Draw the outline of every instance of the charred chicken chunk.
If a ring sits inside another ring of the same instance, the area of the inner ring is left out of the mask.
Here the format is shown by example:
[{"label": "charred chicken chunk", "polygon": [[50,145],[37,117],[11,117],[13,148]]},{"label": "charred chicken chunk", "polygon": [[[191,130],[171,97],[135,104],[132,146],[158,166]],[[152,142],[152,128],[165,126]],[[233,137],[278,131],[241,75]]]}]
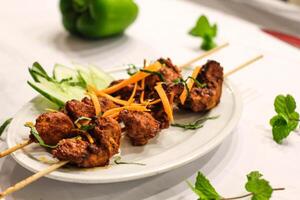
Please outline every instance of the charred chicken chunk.
[{"label": "charred chicken chunk", "polygon": [[185,103],[184,107],[189,109],[195,112],[204,112],[209,110],[215,107],[220,101],[221,96],[222,92],[223,76],[223,69],[218,62],[214,61],[208,61],[202,68],[197,78],[198,81],[205,84],[205,87],[197,87],[196,85],[191,89],[190,94]]},{"label": "charred chicken chunk", "polygon": [[[80,117],[87,117],[91,118],[95,116],[95,109],[92,100],[86,97],[81,100],[82,101],[75,100],[71,100],[66,103],[65,108],[66,111],[68,115],[72,117],[73,120],[75,120],[79,118]],[[102,113],[113,108],[116,108],[117,106],[115,103],[108,99],[104,97],[100,97],[98,98],[100,105]]]},{"label": "charred chicken chunk", "polygon": [[130,138],[132,145],[137,146],[143,145],[147,144],[148,140],[156,136],[160,131],[160,123],[156,120],[154,119],[150,113],[140,111],[136,111],[123,110],[120,114],[120,119],[122,120],[125,125],[126,132],[128,137]]},{"label": "charred chicken chunk", "polygon": [[96,126],[94,130],[94,136],[98,144],[100,144],[107,149],[108,152],[110,157],[119,152],[121,133],[121,128],[119,124],[115,119],[109,117],[103,118],[105,117],[99,117],[96,121]]},{"label": "charred chicken chunk", "polygon": [[[70,118],[65,114],[61,112],[51,112],[47,113],[44,113],[39,116],[36,120],[36,122],[35,126],[40,136],[46,144],[51,145],[55,145],[61,140],[68,137],[72,136],[72,130],[74,126]],[[33,136],[30,137],[33,138]]]},{"label": "charred chicken chunk", "polygon": [[87,148],[88,148],[89,143],[80,139],[72,138],[68,139],[64,139],[59,142],[57,147],[54,149],[52,151],[53,156],[59,159],[60,160],[70,161],[70,163],[82,163],[84,159],[88,156],[89,153]]},{"label": "charred chicken chunk", "polygon": [[101,146],[100,147],[92,144],[90,144],[88,148],[89,152],[90,152],[86,158],[82,162],[78,164],[79,167],[90,168],[94,167],[105,166],[109,164],[109,160],[110,158],[109,153],[106,149]]},{"label": "charred chicken chunk", "polygon": [[81,100],[83,101],[73,100],[67,101],[65,105],[65,109],[68,115],[74,120],[78,119],[80,117],[84,117],[93,118],[91,117],[95,116],[95,110],[93,104],[91,104],[85,99]]},{"label": "charred chicken chunk", "polygon": [[163,105],[160,103],[156,105],[151,108],[151,114],[160,124],[160,129],[165,129],[169,127],[170,125],[170,121],[166,113],[163,108]]},{"label": "charred chicken chunk", "polygon": [[[178,84],[173,83],[169,82],[170,83],[163,83],[162,85],[169,100],[170,104],[176,106],[179,101],[179,97],[181,93],[182,93],[184,89],[184,85],[180,83]],[[162,103],[158,103],[150,106],[149,107],[151,110],[151,114],[156,120],[160,122],[160,129],[165,129],[169,127],[170,123],[170,122],[167,115],[164,110],[163,107]],[[148,97],[146,98],[153,99],[159,99],[159,96],[156,91],[151,92],[153,93],[148,94]]]},{"label": "charred chicken chunk", "polygon": [[[172,63],[172,62],[169,58],[167,59],[160,58],[158,61],[163,64],[162,68],[158,71],[163,77],[164,78],[164,82],[168,83],[172,83],[175,80],[179,78],[181,78],[180,69]],[[162,81],[159,76],[153,74],[147,77],[145,83],[148,89],[152,91],[155,86],[156,86],[157,82],[161,82]]]},{"label": "charred chicken chunk", "polygon": [[52,151],[53,156],[59,159],[59,160],[68,161],[72,164],[77,166],[79,167],[92,168],[90,167],[104,166],[108,164],[109,162],[109,157],[110,159],[108,152],[103,148],[94,144],[90,144],[86,141],[80,139],[72,138],[70,139],[64,139],[59,142],[57,147],[53,150]]}]

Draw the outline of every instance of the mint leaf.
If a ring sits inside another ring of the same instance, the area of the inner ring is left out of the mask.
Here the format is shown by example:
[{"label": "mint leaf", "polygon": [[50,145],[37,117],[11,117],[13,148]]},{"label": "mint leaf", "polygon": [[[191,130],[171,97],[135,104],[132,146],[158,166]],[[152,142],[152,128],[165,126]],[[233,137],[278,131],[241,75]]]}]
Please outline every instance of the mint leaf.
[{"label": "mint leaf", "polygon": [[196,180],[195,186],[194,188],[191,184],[190,186],[195,193],[199,196],[199,200],[220,200],[221,198],[221,196],[217,193],[215,189],[211,184],[207,178],[200,172],[199,171]]},{"label": "mint leaf", "polygon": [[200,19],[198,19],[196,24],[189,33],[194,36],[199,37],[204,37],[206,35],[210,35],[211,33],[210,29],[211,29],[209,22],[206,16],[203,15],[198,18]]},{"label": "mint leaf", "polygon": [[201,37],[203,40],[201,47],[201,48],[205,50],[209,50],[215,47],[216,45],[214,41],[215,36],[216,38],[217,32],[217,26],[216,24],[212,25],[209,22],[206,16],[203,15],[199,17],[196,24],[189,32],[190,35],[197,37]]},{"label": "mint leaf", "polygon": [[294,98],[290,95],[289,94],[285,97],[284,95],[278,95],[275,99],[274,105],[275,109],[275,111],[279,114],[287,114],[287,115],[295,111],[296,107],[296,103]]},{"label": "mint leaf", "polygon": [[288,94],[285,99],[287,112],[290,113],[294,112],[296,108],[296,104],[295,100],[292,96]]},{"label": "mint leaf", "polygon": [[252,200],[268,200],[271,198],[273,190],[268,181],[264,179],[260,178],[263,176],[257,171],[253,171],[247,175],[247,178],[248,180],[245,186],[245,187],[247,191],[252,193],[253,195],[251,199]]},{"label": "mint leaf", "polygon": [[271,119],[272,127],[273,125],[272,130],[273,138],[277,143],[281,144],[283,139],[287,137],[291,131],[288,125],[288,121],[281,115],[277,115]]},{"label": "mint leaf", "polygon": [[277,143],[281,144],[283,139],[285,138],[293,131],[298,127],[299,121],[299,113],[295,111],[296,107],[296,103],[294,98],[290,95],[289,94],[285,96],[283,95],[278,95],[275,99],[274,104],[275,110],[277,113],[270,121],[270,125],[272,126],[272,130],[273,138]]},{"label": "mint leaf", "polygon": [[295,112],[294,112],[290,114],[289,117],[289,122],[288,124],[290,131],[294,131],[298,126],[299,122],[299,113]]}]

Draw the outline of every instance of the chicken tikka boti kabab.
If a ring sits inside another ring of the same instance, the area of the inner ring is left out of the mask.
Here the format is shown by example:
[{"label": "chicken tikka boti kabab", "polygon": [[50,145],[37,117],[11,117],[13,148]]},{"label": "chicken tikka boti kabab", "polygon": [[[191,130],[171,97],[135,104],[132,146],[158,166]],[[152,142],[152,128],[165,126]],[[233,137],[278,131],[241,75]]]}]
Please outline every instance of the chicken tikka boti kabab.
[{"label": "chicken tikka boti kabab", "polygon": [[[168,128],[173,121],[173,110],[176,109],[200,113],[208,111],[216,106],[220,101],[222,91],[223,77],[223,69],[217,61],[209,61],[201,67],[196,67],[188,79],[184,80],[181,74],[181,70],[168,59],[161,58],[152,64],[139,70],[128,79],[113,81],[107,89],[99,90],[89,86],[88,93],[89,97],[85,97],[81,101],[77,100],[71,100],[66,102],[63,108],[59,111],[42,113],[36,120],[35,125],[31,124],[32,131],[29,139],[34,142],[43,142],[45,147],[50,151],[55,158],[64,161],[69,161],[69,163],[78,167],[88,168],[108,165],[110,158],[119,152],[122,133],[130,139],[132,145],[137,146],[146,145],[148,141],[157,136],[162,129]],[[40,139],[36,138],[37,133]]]}]

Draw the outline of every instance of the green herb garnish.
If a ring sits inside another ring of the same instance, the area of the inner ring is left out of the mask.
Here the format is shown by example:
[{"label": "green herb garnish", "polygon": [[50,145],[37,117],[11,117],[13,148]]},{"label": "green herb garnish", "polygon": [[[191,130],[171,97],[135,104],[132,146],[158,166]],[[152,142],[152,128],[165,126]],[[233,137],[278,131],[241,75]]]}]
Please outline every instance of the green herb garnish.
[{"label": "green herb garnish", "polygon": [[277,115],[271,118],[270,123],[271,127],[272,125],[272,130],[273,138],[277,143],[281,144],[283,139],[287,137],[293,131],[297,128],[299,121],[299,113],[295,111],[296,107],[296,103],[294,98],[290,95],[289,94],[285,96],[283,95],[279,95],[275,98],[274,105]]},{"label": "green herb garnish", "polygon": [[143,72],[155,75],[159,77],[160,81],[165,82],[165,80],[163,76],[160,72],[153,71],[142,69],[139,70],[142,72]]},{"label": "green herb garnish", "polygon": [[220,116],[214,116],[212,117],[203,117],[193,122],[184,124],[177,123],[171,124],[171,126],[183,128],[189,130],[193,130],[198,129],[203,127],[205,122],[208,120],[211,120],[216,119]]},{"label": "green herb garnish", "polygon": [[92,125],[82,125],[79,129],[86,132],[87,131],[94,129],[96,125],[94,124],[90,124]]},{"label": "green herb garnish", "polygon": [[250,172],[247,176],[247,181],[245,185],[246,190],[250,193],[243,195],[234,197],[226,198],[221,196],[212,185],[208,179],[200,172],[199,171],[196,180],[195,185],[194,185],[189,182],[187,182],[192,191],[199,196],[199,200],[227,200],[240,199],[251,196],[251,200],[268,200],[270,199],[273,192],[274,191],[284,190],[284,188],[272,188],[267,180],[263,179],[262,178],[262,174],[261,174],[257,171],[252,171],[254,172]]},{"label": "green herb garnish", "polygon": [[178,78],[172,81],[176,84],[183,84],[187,92],[187,97],[191,96],[190,95],[190,91],[188,87],[187,80],[186,78],[185,80],[181,78]]},{"label": "green herb garnish", "polygon": [[4,121],[4,122],[0,127],[0,136],[1,136],[6,128],[11,122],[13,118],[10,118]]},{"label": "green herb garnish", "polygon": [[40,136],[34,125],[30,122],[28,122],[23,126],[30,128],[30,132],[35,138],[40,145],[40,146],[48,148],[55,148],[58,146],[56,145],[54,146],[45,144],[45,143],[41,137]]},{"label": "green herb garnish", "polygon": [[144,166],[147,164],[134,162],[129,162],[121,161],[122,157],[121,159],[121,156],[116,156],[115,161],[114,159],[114,163],[118,165],[123,164],[128,164],[139,165]]},{"label": "green herb garnish", "polygon": [[128,75],[131,76],[135,74],[139,71],[139,68],[135,66],[137,65],[132,64],[128,64],[129,68],[126,69]]},{"label": "green herb garnish", "polygon": [[216,24],[212,25],[209,22],[206,16],[202,15],[198,20],[195,26],[190,30],[189,34],[196,37],[201,37],[202,39],[202,43],[201,48],[204,50],[209,50],[215,47],[216,45],[215,41],[214,43],[214,38],[216,37],[217,33],[217,26]]},{"label": "green herb garnish", "polygon": [[206,87],[208,85],[205,83],[201,83],[196,79],[190,76],[189,75],[187,79],[192,79],[196,85],[197,87],[202,88]]}]

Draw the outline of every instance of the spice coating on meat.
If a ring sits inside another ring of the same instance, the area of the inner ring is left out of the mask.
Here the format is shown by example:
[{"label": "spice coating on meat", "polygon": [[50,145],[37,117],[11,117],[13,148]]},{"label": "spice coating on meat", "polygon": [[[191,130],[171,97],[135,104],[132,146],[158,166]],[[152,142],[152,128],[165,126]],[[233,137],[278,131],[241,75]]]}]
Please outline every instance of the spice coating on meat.
[{"label": "spice coating on meat", "polygon": [[93,167],[104,166],[109,164],[109,160],[110,158],[109,153],[106,149],[101,146],[97,146],[94,144],[89,144],[88,149],[89,153],[87,157],[82,161],[84,162],[78,163],[79,168],[80,167],[89,168]]},{"label": "spice coating on meat", "polygon": [[159,104],[155,105],[155,107],[152,107],[151,110],[151,114],[158,122],[159,120],[160,125],[160,129],[165,129],[169,127],[170,125],[170,121],[166,113],[163,108],[163,106],[160,102]]},{"label": "spice coating on meat", "polygon": [[35,126],[40,136],[46,144],[51,145],[55,145],[61,140],[68,137],[72,136],[72,130],[74,126],[70,118],[65,114],[61,112],[51,112],[47,113],[44,113],[39,116],[36,120],[36,122]]},{"label": "spice coating on meat", "polygon": [[[164,80],[164,82],[168,83],[172,83],[175,80],[182,77],[180,71],[180,69],[172,63],[172,62],[169,58],[167,59],[160,58],[158,61],[163,64],[163,65],[159,71],[158,72],[163,76]],[[155,75],[150,75],[145,79],[145,83],[147,87],[147,89],[151,90],[155,87],[157,83],[162,81],[159,76]]]},{"label": "spice coating on meat", "polygon": [[206,86],[202,88],[194,85],[190,92],[190,96],[188,97],[184,107],[189,109],[195,112],[204,112],[209,110],[215,107],[220,101],[221,96],[222,92],[223,76],[223,69],[218,62],[214,61],[208,61],[202,68],[197,78],[197,80],[201,83],[207,84],[206,85]]},{"label": "spice coating on meat", "polygon": [[79,167],[83,167],[87,168],[107,165],[109,162],[109,158],[110,158],[108,153],[105,149],[100,146],[96,146],[95,144],[90,144],[86,141],[80,139],[72,138],[70,139],[64,139],[60,141],[57,147],[53,150],[52,151],[53,156],[59,159],[60,160],[69,161],[71,165],[72,164],[76,165]]},{"label": "spice coating on meat", "polygon": [[72,138],[68,139],[64,139],[59,142],[57,147],[54,149],[52,151],[53,156],[59,159],[60,160],[66,160],[71,162],[69,163],[81,163],[87,157],[89,153],[87,149],[88,145],[89,145],[88,142],[84,141],[80,139]]},{"label": "spice coating on meat", "polygon": [[100,144],[107,149],[110,157],[117,153],[118,153],[120,145],[121,133],[121,128],[118,122],[114,119],[109,117],[103,118],[104,117],[99,117],[96,121],[96,126],[93,134],[98,144]]},{"label": "spice coating on meat", "polygon": [[[65,108],[66,111],[68,115],[72,117],[73,120],[75,120],[79,118],[80,117],[86,117],[91,118],[95,116],[95,109],[92,100],[86,97],[81,100],[82,101],[75,100],[71,100],[66,103]],[[98,98],[102,112],[105,112],[110,109],[118,107],[114,102],[104,97],[98,97]]]},{"label": "spice coating on meat", "polygon": [[95,116],[95,110],[93,105],[86,101],[88,100],[83,99],[83,101],[73,100],[67,101],[65,105],[65,109],[68,115],[74,120],[78,119],[80,117],[84,117],[93,118],[91,117]]},{"label": "spice coating on meat", "polygon": [[156,136],[160,131],[160,123],[156,120],[154,119],[150,113],[139,111],[134,111],[124,110],[120,112],[120,118],[123,122],[125,125],[127,136],[130,138],[132,145],[137,146],[143,145],[147,144],[148,140]]}]

